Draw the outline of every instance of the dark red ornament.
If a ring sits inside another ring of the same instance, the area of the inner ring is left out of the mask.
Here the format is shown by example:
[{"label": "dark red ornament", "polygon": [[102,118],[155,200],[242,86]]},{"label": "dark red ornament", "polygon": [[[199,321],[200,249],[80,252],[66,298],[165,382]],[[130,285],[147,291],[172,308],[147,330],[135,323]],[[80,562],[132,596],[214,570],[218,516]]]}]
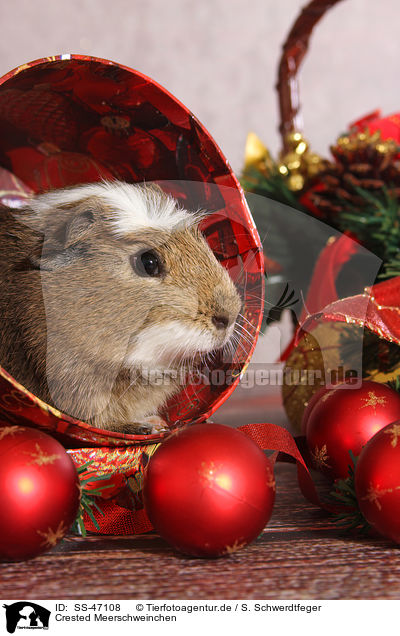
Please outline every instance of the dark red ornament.
[{"label": "dark red ornament", "polygon": [[400,418],[400,395],[386,385],[370,381],[363,381],[360,387],[354,388],[350,385],[342,384],[324,393],[312,409],[308,417],[306,434],[308,446],[315,466],[333,479],[348,477],[348,467],[351,462],[349,453],[350,449],[355,456],[359,455],[363,446],[378,431],[389,423]]},{"label": "dark red ornament", "polygon": [[[306,435],[307,428],[307,424],[312,411],[314,407],[325,394],[330,391],[338,385],[343,384],[343,380],[341,381],[332,381],[329,386],[322,386],[312,395],[307,404],[305,408],[302,416],[301,425],[301,431],[303,435]],[[351,384],[351,379],[349,379],[344,382]]]},{"label": "dark red ornament", "polygon": [[303,435],[305,435],[307,430],[307,424],[312,411],[318,402],[331,388],[325,387],[327,386],[322,386],[319,390],[315,392],[309,400],[305,409],[304,410],[301,423],[301,430]]},{"label": "dark red ornament", "polygon": [[399,420],[384,427],[370,439],[363,449],[357,462],[355,474],[355,489],[360,510],[366,519],[378,532],[397,543],[400,543],[400,420]]},{"label": "dark red ornament", "polygon": [[80,499],[80,484],[77,472],[73,462],[61,444],[44,432],[21,426],[11,426],[1,422],[0,427],[0,558],[18,560],[33,557],[53,547],[64,537],[77,515]]},{"label": "dark red ornament", "polygon": [[227,426],[215,424],[198,424],[173,434],[160,446],[152,457],[146,471],[144,487],[144,500],[147,513],[157,532],[177,549],[189,555],[204,557],[215,557],[230,553],[248,544],[258,536],[270,518],[274,502],[275,484],[272,468],[268,459],[258,446],[243,433]]}]

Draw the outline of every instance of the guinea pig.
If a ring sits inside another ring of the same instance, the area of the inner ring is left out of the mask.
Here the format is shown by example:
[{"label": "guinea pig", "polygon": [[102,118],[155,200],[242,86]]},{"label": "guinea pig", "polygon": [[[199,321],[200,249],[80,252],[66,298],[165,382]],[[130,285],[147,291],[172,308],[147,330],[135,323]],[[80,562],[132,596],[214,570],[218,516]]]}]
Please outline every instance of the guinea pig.
[{"label": "guinea pig", "polygon": [[0,229],[0,320],[0,364],[27,389],[59,410],[98,428],[128,433],[149,433],[164,429],[166,425],[159,414],[166,401],[182,388],[182,377],[199,358],[231,343],[241,306],[241,299],[230,276],[217,260],[199,229],[200,214],[188,212],[157,186],[110,181],[71,187],[34,196],[18,209],[2,207]]}]

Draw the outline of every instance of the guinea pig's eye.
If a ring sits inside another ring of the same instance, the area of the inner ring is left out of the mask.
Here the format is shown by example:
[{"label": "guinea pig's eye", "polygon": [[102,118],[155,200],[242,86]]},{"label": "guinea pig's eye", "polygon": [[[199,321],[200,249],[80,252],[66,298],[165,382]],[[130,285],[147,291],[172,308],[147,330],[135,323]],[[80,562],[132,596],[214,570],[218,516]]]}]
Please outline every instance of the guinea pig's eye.
[{"label": "guinea pig's eye", "polygon": [[137,255],[131,256],[130,261],[132,267],[136,273],[142,276],[158,277],[162,274],[163,270],[162,262],[160,257],[155,250],[147,250],[143,251]]}]

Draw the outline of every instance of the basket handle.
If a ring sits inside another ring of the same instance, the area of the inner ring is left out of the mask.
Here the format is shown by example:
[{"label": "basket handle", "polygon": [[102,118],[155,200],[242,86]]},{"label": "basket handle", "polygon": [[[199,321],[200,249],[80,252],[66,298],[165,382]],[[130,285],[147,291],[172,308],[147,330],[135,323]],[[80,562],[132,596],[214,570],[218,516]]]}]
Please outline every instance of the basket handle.
[{"label": "basket handle", "polygon": [[310,38],[314,27],[328,10],[342,0],[312,0],[302,10],[291,29],[284,44],[278,70],[278,80],[276,86],[279,100],[280,122],[279,130],[282,140],[283,153],[289,151],[288,134],[295,131],[302,132],[302,122],[300,112],[299,92],[297,74],[304,57],[308,49]]}]

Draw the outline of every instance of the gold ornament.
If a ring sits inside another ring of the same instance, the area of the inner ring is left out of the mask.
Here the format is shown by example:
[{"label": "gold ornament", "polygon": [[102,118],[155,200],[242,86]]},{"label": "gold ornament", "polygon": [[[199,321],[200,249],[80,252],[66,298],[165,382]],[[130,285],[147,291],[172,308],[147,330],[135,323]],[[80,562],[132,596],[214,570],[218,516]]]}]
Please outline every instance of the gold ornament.
[{"label": "gold ornament", "polygon": [[[329,322],[321,323],[310,333],[303,336],[287,358],[284,375],[284,384],[282,388],[283,404],[290,422],[297,431],[301,431],[301,424],[304,411],[314,393],[328,382],[344,381],[346,370],[355,370],[362,379],[383,383],[393,380],[400,376],[400,365],[398,361],[398,347],[389,343],[370,332],[350,324]],[[365,401],[365,406],[376,407],[384,402],[371,391]],[[293,383],[289,381],[296,371],[298,376]],[[330,396],[326,394],[320,399],[325,400]]]},{"label": "gold ornament", "polygon": [[[394,140],[389,138],[382,140],[380,131],[378,130],[371,134],[367,131],[363,132],[346,134],[340,136],[337,140],[336,147],[348,153],[355,152],[359,152],[365,150],[373,150],[383,155],[388,154],[398,155],[398,144]],[[333,151],[335,151],[335,147],[332,147]]]},{"label": "gold ornament", "polygon": [[294,429],[300,432],[303,413],[314,393],[324,386],[327,379],[335,379],[331,374],[336,372],[340,373],[341,368],[348,368],[345,364],[340,347],[340,342],[344,330],[353,328],[342,324],[330,322],[318,325],[312,332],[304,335],[287,358],[284,374],[284,383],[282,389],[283,404],[288,418]]},{"label": "gold ornament", "polygon": [[250,169],[254,168],[258,170],[266,176],[270,175],[274,170],[274,163],[267,148],[255,133],[249,132],[247,136],[245,148],[244,169],[245,172]]},{"label": "gold ornament", "polygon": [[[315,329],[315,337],[309,334],[305,334],[290,354],[286,362],[284,376],[284,383],[282,389],[283,404],[290,422],[297,431],[300,431],[303,412],[312,396],[321,386],[325,385],[325,379],[324,360],[322,351],[318,341],[318,334],[325,325],[321,325]],[[316,371],[319,375],[313,374],[312,381],[308,371]],[[339,337],[335,338],[335,344],[338,344]]]},{"label": "gold ornament", "polygon": [[[361,159],[350,167],[361,180],[364,172],[370,172],[370,166],[368,162],[372,160],[374,155],[379,158],[379,171],[381,172],[389,168],[393,170],[392,165],[398,154],[398,144],[392,139],[382,140],[379,130],[373,133],[366,132],[352,133],[341,135],[330,149],[336,161],[330,161],[311,151],[308,143],[301,133],[295,131],[288,134],[285,141],[285,151],[280,154],[278,162],[274,162],[267,148],[255,133],[250,132],[247,137],[245,150],[244,173],[252,168],[257,170],[268,177],[277,172],[284,177],[288,188],[294,192],[301,192],[318,174],[328,179],[331,172],[336,175],[342,156],[346,157],[346,161],[351,163],[352,156]],[[317,192],[318,202],[322,195]]]},{"label": "gold ornament", "polygon": [[287,185],[290,190],[298,192],[304,189],[309,180],[314,177],[325,168],[327,162],[317,154],[310,151],[308,142],[304,138],[300,132],[292,132],[287,135],[285,147],[288,149],[280,155],[280,161],[278,165],[278,171],[283,175],[287,177]]},{"label": "gold ornament", "polygon": [[327,162],[318,155],[310,151],[308,142],[304,138],[301,133],[297,132],[289,133],[286,140],[286,146],[288,150],[281,154],[278,162],[276,164],[272,159],[270,153],[267,148],[255,133],[250,132],[247,137],[245,149],[244,168],[244,174],[252,169],[256,169],[267,177],[277,173],[284,177],[288,188],[292,191],[298,192],[302,190],[311,178],[315,177],[318,173],[324,170]]}]

